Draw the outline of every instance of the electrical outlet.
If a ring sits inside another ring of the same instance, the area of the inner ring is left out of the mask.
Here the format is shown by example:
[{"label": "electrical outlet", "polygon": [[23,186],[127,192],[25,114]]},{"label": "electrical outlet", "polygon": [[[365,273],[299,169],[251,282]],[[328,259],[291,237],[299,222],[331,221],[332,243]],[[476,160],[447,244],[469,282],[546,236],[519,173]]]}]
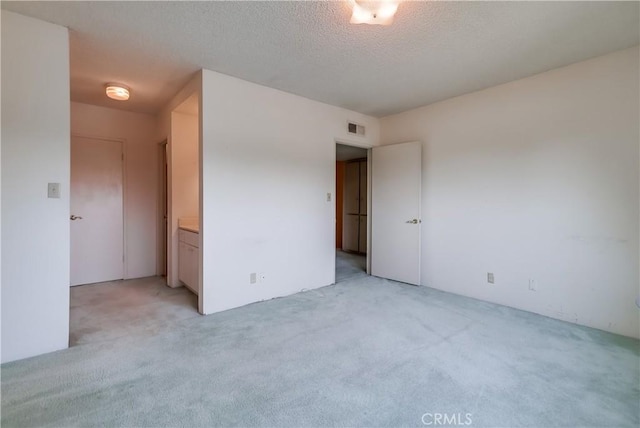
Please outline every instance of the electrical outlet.
[{"label": "electrical outlet", "polygon": [[487,282],[493,284],[495,283],[494,274],[492,273],[487,273]]},{"label": "electrical outlet", "polygon": [[529,279],[529,285],[528,287],[530,291],[537,291],[537,281],[533,279]]},{"label": "electrical outlet", "polygon": [[60,198],[60,183],[48,183],[48,198]]},{"label": "electrical outlet", "polygon": [[326,200],[327,202],[331,202],[332,198],[332,195],[329,191],[326,195]]},{"label": "electrical outlet", "polygon": [[255,284],[257,281],[257,274],[255,273],[250,273],[250,284]]}]

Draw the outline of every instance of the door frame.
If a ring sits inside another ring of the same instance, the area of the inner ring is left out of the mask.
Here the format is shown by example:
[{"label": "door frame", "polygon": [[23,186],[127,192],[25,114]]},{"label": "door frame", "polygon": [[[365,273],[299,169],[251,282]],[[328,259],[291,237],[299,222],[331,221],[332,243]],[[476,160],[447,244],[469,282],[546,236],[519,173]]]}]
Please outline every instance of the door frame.
[{"label": "door frame", "polygon": [[[120,143],[121,148],[122,160],[121,164],[122,180],[122,248],[123,261],[122,268],[122,273],[123,279],[128,279],[128,265],[127,242],[128,233],[127,226],[127,214],[128,210],[127,205],[127,175],[126,171],[127,157],[127,141],[123,138],[113,138],[80,133],[71,133],[71,139],[76,138],[81,138],[90,139]],[[69,150],[69,161],[71,158],[71,153]],[[71,164],[70,162],[69,167],[71,172]],[[68,203],[71,205],[71,198]],[[69,234],[71,240],[71,230]],[[73,263],[71,259],[69,263]]]},{"label": "door frame", "polygon": [[157,253],[157,262],[156,274],[161,277],[164,276],[166,282],[168,275],[168,241],[169,228],[168,224],[169,220],[169,169],[168,138],[158,143],[158,195],[157,218]]},{"label": "door frame", "polygon": [[[333,171],[332,178],[333,184],[332,188],[336,190],[336,175],[337,171],[336,166],[336,149],[338,144],[343,145],[366,149],[367,151],[367,228],[366,226],[367,234],[366,274],[371,275],[371,260],[370,256],[371,248],[371,237],[372,233],[371,226],[371,196],[372,190],[371,183],[371,150],[374,146],[373,144],[341,138],[335,138],[333,148]],[[334,196],[334,208],[331,213],[335,216],[335,204],[337,203]],[[334,264],[333,280],[333,284],[335,284],[335,266]],[[335,240],[332,240],[332,246],[335,253]],[[335,232],[335,218],[334,220],[334,234]]]}]

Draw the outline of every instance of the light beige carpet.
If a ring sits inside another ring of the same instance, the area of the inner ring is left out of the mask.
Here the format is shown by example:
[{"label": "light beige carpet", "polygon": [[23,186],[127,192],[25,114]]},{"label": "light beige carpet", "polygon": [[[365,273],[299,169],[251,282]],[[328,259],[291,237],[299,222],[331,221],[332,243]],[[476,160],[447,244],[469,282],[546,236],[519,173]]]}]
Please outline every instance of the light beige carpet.
[{"label": "light beige carpet", "polygon": [[438,414],[471,422],[473,427],[637,427],[639,423],[639,341],[468,298],[365,276],[339,284],[208,316],[174,320],[169,328],[131,330],[126,336],[100,341],[2,366],[2,427],[134,426],[138,427],[297,426],[423,426]]}]

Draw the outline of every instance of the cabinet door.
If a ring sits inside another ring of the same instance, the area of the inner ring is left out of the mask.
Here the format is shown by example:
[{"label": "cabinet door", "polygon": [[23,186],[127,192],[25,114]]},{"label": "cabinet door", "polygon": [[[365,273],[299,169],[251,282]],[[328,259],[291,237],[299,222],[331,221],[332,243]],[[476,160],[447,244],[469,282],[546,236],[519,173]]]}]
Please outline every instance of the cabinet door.
[{"label": "cabinet door", "polygon": [[199,284],[199,249],[195,247],[190,246],[189,251],[189,285],[192,291],[196,294],[198,294]]},{"label": "cabinet door", "polygon": [[367,216],[362,214],[359,218],[359,253],[367,253]]},{"label": "cabinet door", "polygon": [[367,214],[367,161],[365,160],[360,162],[359,181],[359,212],[362,216]]},{"label": "cabinet door", "polygon": [[359,243],[358,241],[359,227],[359,214],[351,215],[347,214],[345,217],[345,221],[343,225],[343,249],[347,251],[352,251],[357,252]]},{"label": "cabinet door", "polygon": [[191,245],[189,245],[183,242],[179,242],[179,252],[178,256],[179,260],[178,273],[179,280],[190,289],[197,294],[199,286],[199,249]]},{"label": "cabinet door", "polygon": [[359,214],[359,181],[360,173],[359,162],[350,162],[346,164],[345,172],[344,209],[346,214]]},{"label": "cabinet door", "polygon": [[178,276],[180,281],[185,284],[189,284],[190,263],[189,248],[191,247],[183,242],[179,242],[178,262]]}]

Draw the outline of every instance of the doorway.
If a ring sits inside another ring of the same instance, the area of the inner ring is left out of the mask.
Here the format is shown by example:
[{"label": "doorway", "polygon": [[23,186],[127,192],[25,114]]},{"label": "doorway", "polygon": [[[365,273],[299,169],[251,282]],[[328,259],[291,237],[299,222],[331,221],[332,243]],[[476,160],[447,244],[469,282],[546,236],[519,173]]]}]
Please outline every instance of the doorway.
[{"label": "doorway", "polygon": [[368,149],[337,143],[336,148],[336,187],[335,191],[336,199],[336,235],[335,239],[336,253],[336,282],[340,282],[367,274],[367,262],[369,239],[368,217],[369,185]]},{"label": "doorway", "polygon": [[200,260],[201,256],[200,216],[201,208],[200,185],[201,178],[200,155],[200,116],[199,93],[192,93],[170,113],[170,132],[167,139],[168,143],[165,150],[166,162],[161,169],[166,171],[166,206],[162,207],[162,215],[166,217],[165,227],[166,241],[164,252],[166,259],[166,285],[172,288],[185,288],[197,296],[197,309],[202,312],[203,302],[201,280],[202,264]]},{"label": "doorway", "polygon": [[[368,149],[336,141],[336,213],[336,283],[366,274],[416,285],[421,284],[420,264],[421,260],[421,222],[422,145],[419,141],[379,146]],[[346,188],[349,177],[366,177],[366,184],[360,179],[356,190]],[[358,167],[349,167],[349,163],[359,163]]]}]

